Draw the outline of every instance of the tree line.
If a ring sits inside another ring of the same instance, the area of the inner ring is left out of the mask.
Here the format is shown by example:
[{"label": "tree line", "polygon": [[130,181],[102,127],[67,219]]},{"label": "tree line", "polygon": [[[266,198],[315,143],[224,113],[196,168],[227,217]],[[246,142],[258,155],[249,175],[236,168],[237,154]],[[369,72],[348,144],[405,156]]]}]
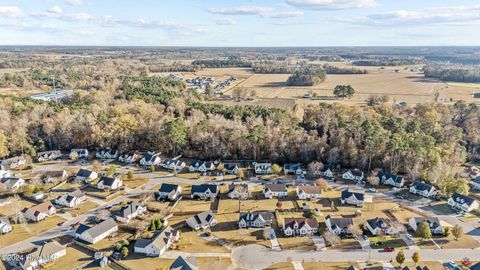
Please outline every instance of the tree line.
[{"label": "tree line", "polygon": [[287,85],[292,86],[312,86],[317,85],[323,82],[326,78],[326,72],[321,66],[317,65],[306,65],[296,69],[293,74],[289,77],[287,81]]},{"label": "tree line", "polygon": [[428,78],[435,78],[440,79],[444,81],[463,82],[473,83],[480,82],[480,66],[466,65],[444,65],[437,64],[433,65],[428,65],[423,68],[424,76]]}]

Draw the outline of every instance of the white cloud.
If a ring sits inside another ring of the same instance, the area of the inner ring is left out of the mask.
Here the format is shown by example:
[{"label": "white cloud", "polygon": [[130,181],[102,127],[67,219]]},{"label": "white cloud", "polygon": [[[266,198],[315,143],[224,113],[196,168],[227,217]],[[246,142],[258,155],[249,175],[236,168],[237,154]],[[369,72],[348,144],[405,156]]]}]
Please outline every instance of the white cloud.
[{"label": "white cloud", "polygon": [[237,21],[232,18],[219,18],[221,19],[216,19],[215,22],[217,25],[235,25]]},{"label": "white cloud", "polygon": [[293,11],[289,12],[273,12],[265,15],[266,17],[275,18],[285,18],[298,17],[303,15],[304,13],[300,11]]},{"label": "white cloud", "polygon": [[88,4],[83,0],[65,0],[64,3],[71,6],[85,6]]},{"label": "white cloud", "polygon": [[269,13],[273,11],[273,9],[271,8],[255,6],[241,6],[237,7],[215,8],[209,8],[208,10],[210,13],[226,15],[259,15]]},{"label": "white cloud", "polygon": [[0,6],[0,16],[14,17],[18,17],[22,15],[22,12],[20,8],[13,6]]},{"label": "white cloud", "polygon": [[364,16],[350,18],[336,19],[338,21],[350,23],[377,26],[396,26],[400,27],[405,26],[433,24],[480,24],[480,15],[478,12],[480,6],[473,6],[469,7],[461,6],[439,7],[417,10],[399,10],[376,13]]},{"label": "white cloud", "polygon": [[265,18],[288,18],[302,16],[304,12],[298,11],[294,11],[280,12],[276,11],[272,8],[257,6],[240,6],[238,7],[212,8],[208,8],[208,12],[215,14],[228,15],[258,15]]},{"label": "white cloud", "polygon": [[315,9],[322,10],[346,9],[365,8],[373,7],[378,5],[377,0],[286,0],[286,4],[297,7]]},{"label": "white cloud", "polygon": [[47,11],[47,12],[55,14],[62,14],[63,12],[62,8],[57,5],[53,7]]}]

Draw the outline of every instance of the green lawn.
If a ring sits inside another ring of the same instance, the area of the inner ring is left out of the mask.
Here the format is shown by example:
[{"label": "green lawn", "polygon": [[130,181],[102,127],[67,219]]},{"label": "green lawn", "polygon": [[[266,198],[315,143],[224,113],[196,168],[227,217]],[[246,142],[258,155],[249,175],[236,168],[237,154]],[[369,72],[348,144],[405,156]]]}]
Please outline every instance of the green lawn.
[{"label": "green lawn", "polygon": [[406,247],[405,243],[402,239],[398,238],[394,238],[390,236],[379,237],[377,236],[372,236],[374,237],[369,237],[370,245],[373,249],[383,249],[386,247],[392,247],[397,248]]}]

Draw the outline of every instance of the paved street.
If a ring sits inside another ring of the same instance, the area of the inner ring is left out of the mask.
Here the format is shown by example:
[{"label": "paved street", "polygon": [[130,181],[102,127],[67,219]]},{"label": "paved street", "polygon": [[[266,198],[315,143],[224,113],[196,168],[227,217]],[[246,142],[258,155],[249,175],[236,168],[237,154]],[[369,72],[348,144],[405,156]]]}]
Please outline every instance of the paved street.
[{"label": "paved street", "polygon": [[[370,251],[356,250],[338,250],[316,251],[284,250],[277,252],[259,245],[248,245],[235,248],[232,253],[232,260],[240,267],[248,269],[262,269],[276,263],[288,261],[290,259],[293,261],[300,261],[307,260],[336,262],[355,261],[368,261],[370,256],[370,261],[381,262],[388,262],[396,257],[396,252],[388,253],[382,252],[375,250]],[[480,250],[464,249],[447,249],[441,250],[423,249],[418,251],[423,261],[445,261],[449,259],[456,261],[461,261],[464,257],[468,257],[473,261],[480,261]],[[412,250],[405,250],[405,256],[407,261],[411,260],[411,256],[416,251]]]}]

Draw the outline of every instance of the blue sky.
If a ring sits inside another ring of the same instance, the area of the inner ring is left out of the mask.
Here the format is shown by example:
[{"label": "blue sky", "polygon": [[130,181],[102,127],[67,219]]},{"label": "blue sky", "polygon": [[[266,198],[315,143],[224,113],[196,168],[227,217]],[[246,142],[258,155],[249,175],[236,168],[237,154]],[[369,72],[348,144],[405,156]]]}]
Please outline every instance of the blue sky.
[{"label": "blue sky", "polygon": [[480,45],[480,1],[450,0],[309,0],[209,0],[0,0],[0,45],[131,45],[154,46],[374,46],[439,45]]}]

